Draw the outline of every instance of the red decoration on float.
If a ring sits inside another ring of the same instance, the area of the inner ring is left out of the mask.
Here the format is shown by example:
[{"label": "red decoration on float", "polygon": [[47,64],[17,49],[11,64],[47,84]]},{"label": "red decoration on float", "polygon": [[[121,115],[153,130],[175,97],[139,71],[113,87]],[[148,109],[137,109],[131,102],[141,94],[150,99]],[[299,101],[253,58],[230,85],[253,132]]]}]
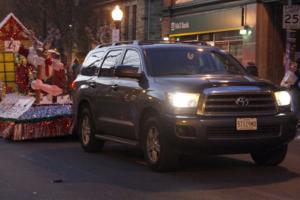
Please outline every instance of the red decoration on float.
[{"label": "red decoration on float", "polygon": [[50,74],[49,70],[51,69],[49,69],[52,64],[52,62],[51,58],[47,58],[45,61],[45,74],[48,78]]},{"label": "red decoration on float", "polygon": [[25,36],[24,31],[26,31],[26,29],[22,23],[11,13],[3,20],[3,24],[0,24],[0,40],[12,40],[10,39],[17,40],[25,40],[29,39]]},{"label": "red decoration on float", "polygon": [[16,83],[18,87],[19,92],[25,94],[27,94],[29,90],[29,75],[30,67],[32,66],[28,65],[21,64],[17,66],[16,71]]},{"label": "red decoration on float", "polygon": [[37,122],[20,123],[8,121],[0,121],[0,132],[2,137],[6,139],[10,139],[16,141],[32,139],[41,138],[45,138],[61,136],[67,135],[71,134],[72,130],[72,118],[70,117],[64,117],[62,118],[54,119]]}]

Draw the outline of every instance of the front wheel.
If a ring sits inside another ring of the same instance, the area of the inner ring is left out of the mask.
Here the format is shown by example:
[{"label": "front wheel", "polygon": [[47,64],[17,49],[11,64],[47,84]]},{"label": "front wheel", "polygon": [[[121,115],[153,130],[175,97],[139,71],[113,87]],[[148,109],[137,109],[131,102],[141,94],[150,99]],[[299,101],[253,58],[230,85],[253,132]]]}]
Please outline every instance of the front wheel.
[{"label": "front wheel", "polygon": [[90,152],[97,152],[103,149],[104,141],[99,139],[95,138],[95,132],[96,132],[94,124],[90,110],[87,108],[83,108],[81,111],[79,121],[78,131],[80,139],[81,145],[85,151]]},{"label": "front wheel", "polygon": [[153,116],[148,118],[147,118],[142,125],[144,127],[142,133],[142,143],[143,147],[144,155],[149,167],[154,170],[157,171],[167,171],[175,169],[178,162],[178,157],[175,153],[170,147],[167,141],[166,137],[162,131],[162,129],[157,117]]},{"label": "front wheel", "polygon": [[275,148],[264,149],[262,150],[251,153],[251,156],[255,163],[259,165],[270,166],[275,166],[280,164],[285,158],[287,153],[288,147],[288,145],[284,144],[286,145],[281,145]]}]

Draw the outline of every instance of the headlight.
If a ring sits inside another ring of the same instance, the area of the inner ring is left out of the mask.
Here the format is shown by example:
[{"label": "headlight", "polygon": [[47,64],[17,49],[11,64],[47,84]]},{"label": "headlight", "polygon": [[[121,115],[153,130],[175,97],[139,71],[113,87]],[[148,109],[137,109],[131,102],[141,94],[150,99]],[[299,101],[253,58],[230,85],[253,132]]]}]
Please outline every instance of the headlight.
[{"label": "headlight", "polygon": [[277,91],[279,92],[275,92],[275,96],[278,106],[286,106],[290,105],[291,101],[291,97],[290,94],[286,91]]},{"label": "headlight", "polygon": [[168,93],[168,99],[171,105],[178,108],[192,108],[197,107],[200,94],[194,93],[181,93],[178,92],[174,93]]}]

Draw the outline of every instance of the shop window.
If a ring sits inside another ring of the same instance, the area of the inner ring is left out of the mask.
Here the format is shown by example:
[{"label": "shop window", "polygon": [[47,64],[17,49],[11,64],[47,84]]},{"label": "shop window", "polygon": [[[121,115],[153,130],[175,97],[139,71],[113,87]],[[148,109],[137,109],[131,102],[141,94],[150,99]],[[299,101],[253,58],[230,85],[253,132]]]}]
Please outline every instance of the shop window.
[{"label": "shop window", "polygon": [[197,35],[186,35],[188,36],[183,36],[176,38],[176,41],[197,41],[198,40]]},{"label": "shop window", "polygon": [[207,34],[201,34],[197,37],[199,37],[199,41],[213,41],[213,33],[209,33]]},{"label": "shop window", "polygon": [[241,62],[243,61],[243,39],[241,35],[239,34],[239,30],[235,30],[231,31],[227,31],[211,33],[200,34],[196,35],[197,34],[191,35],[175,37],[170,39],[174,39],[177,41],[187,41],[185,42],[197,41],[204,42],[213,46],[215,46],[223,50],[228,52]]},{"label": "shop window", "polygon": [[214,42],[214,45],[219,48],[228,52],[234,56],[235,58],[241,62],[242,62],[243,56],[243,42],[241,41],[232,41],[229,40],[225,41],[218,41]]},{"label": "shop window", "polygon": [[214,45],[228,52],[241,62],[242,62],[243,56],[243,50],[242,52],[243,46],[243,41],[242,37],[239,33],[239,30],[236,30],[232,31],[227,31],[215,33],[214,38]]},{"label": "shop window", "polygon": [[229,53],[231,54],[242,63],[243,59],[243,45],[242,41],[230,41],[229,44]]},{"label": "shop window", "polygon": [[7,52],[3,52],[5,53],[0,53],[0,81],[4,82],[7,86],[13,89],[15,89],[16,85],[15,84],[15,58],[13,53]]},{"label": "shop window", "polygon": [[239,34],[239,30],[235,30],[233,31],[229,31],[219,32],[215,33],[215,41],[233,40],[242,40],[242,36]]},{"label": "shop window", "polygon": [[214,41],[214,46],[215,46],[225,51],[229,52],[229,41],[216,41],[215,43]]}]

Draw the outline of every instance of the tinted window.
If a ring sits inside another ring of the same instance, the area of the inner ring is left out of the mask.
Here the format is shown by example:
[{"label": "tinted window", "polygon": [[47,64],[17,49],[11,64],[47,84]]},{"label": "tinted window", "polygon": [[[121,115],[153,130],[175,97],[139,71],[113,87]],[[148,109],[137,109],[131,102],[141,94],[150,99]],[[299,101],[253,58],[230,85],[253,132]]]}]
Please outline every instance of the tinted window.
[{"label": "tinted window", "polygon": [[98,74],[99,68],[101,63],[103,59],[104,53],[104,51],[97,51],[99,52],[92,53],[89,55],[88,56],[83,63],[81,69],[81,74],[83,75],[92,76]]},{"label": "tinted window", "polygon": [[173,48],[147,49],[145,52],[146,61],[149,68],[150,72],[153,76],[176,75],[185,75],[208,74],[245,74],[245,71],[242,67],[234,58],[227,54],[220,52],[216,52],[204,51],[203,49],[191,48],[177,48]]},{"label": "tinted window", "polygon": [[118,59],[119,60],[122,53],[121,49],[116,51],[110,51],[105,58],[105,59],[102,65],[101,70],[101,76],[113,76],[114,68],[118,63]]},{"label": "tinted window", "polygon": [[140,56],[139,56],[138,52],[132,50],[128,50],[126,53],[122,64],[125,65],[129,65],[136,68],[140,68],[141,64]]}]

